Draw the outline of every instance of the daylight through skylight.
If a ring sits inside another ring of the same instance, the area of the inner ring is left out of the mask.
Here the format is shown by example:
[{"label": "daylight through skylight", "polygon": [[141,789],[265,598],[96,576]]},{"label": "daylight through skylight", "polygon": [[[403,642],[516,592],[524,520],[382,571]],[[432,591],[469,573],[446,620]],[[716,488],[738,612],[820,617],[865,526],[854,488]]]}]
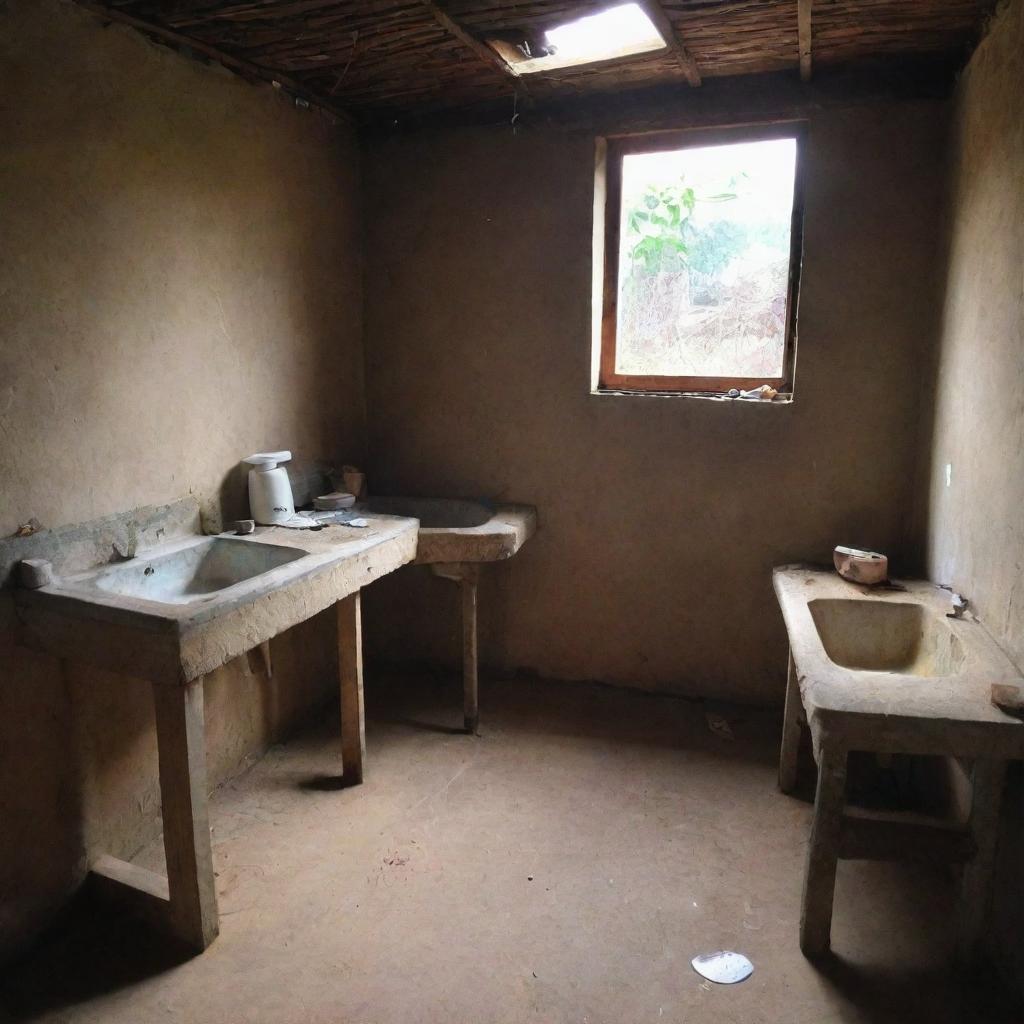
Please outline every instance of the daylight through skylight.
[{"label": "daylight through skylight", "polygon": [[555,51],[546,55],[514,62],[516,71],[521,74],[552,70],[628,56],[665,48],[665,41],[642,8],[636,3],[627,3],[546,30],[545,41]]}]

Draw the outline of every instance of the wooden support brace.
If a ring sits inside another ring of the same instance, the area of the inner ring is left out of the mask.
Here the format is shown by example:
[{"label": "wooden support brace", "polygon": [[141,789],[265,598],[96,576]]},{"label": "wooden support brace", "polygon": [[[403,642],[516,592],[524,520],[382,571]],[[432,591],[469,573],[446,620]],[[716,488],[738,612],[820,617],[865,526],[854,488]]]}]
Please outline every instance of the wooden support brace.
[{"label": "wooden support brace", "polygon": [[796,669],[791,652],[788,664],[787,682],[782,740],[779,767],[779,788],[784,793],[790,793],[796,786],[802,706]]},{"label": "wooden support brace", "polygon": [[1006,761],[978,759],[973,766],[971,808],[968,824],[976,853],[965,866],[961,884],[958,919],[957,958],[963,965],[969,965],[977,959],[991,900],[992,880],[998,834],[1000,810],[1006,770]]},{"label": "wooden support brace", "polygon": [[91,866],[91,872],[96,878],[101,888],[108,888],[106,883],[114,883],[118,887],[129,890],[146,900],[154,902],[165,911],[170,901],[168,881],[166,877],[115,857],[104,854]]},{"label": "wooden support brace", "polygon": [[658,0],[645,0],[641,5],[669,48],[673,51],[674,55],[690,86],[697,87],[701,85],[701,78],[695,60],[681,41],[671,21]]},{"label": "wooden support brace", "polygon": [[456,38],[483,60],[497,67],[506,74],[516,78],[520,77],[515,68],[504,60],[498,53],[485,43],[471,34],[442,9],[432,0],[420,0],[421,4],[428,10],[435,20],[443,29]]},{"label": "wooden support brace", "polygon": [[337,639],[340,693],[343,781],[345,785],[358,785],[364,780],[364,762],[366,753],[360,592],[357,591],[337,603]]},{"label": "wooden support brace", "polygon": [[451,580],[459,584],[461,593],[464,708],[464,726],[466,733],[477,735],[479,724],[478,677],[478,636],[477,595],[479,576],[479,566],[475,563],[438,563],[430,565],[433,573],[439,577]]},{"label": "wooden support brace", "polygon": [[848,812],[842,818],[838,855],[842,859],[887,861],[903,861],[934,864],[963,863],[971,859],[975,852],[975,846],[971,837],[965,830],[942,825],[888,819]]},{"label": "wooden support brace", "polygon": [[829,951],[835,881],[847,775],[847,755],[845,749],[823,749],[819,758],[816,797],[804,879],[800,926],[800,947],[807,957],[817,957]]},{"label": "wooden support brace", "polygon": [[478,689],[477,575],[473,574],[461,580],[463,651],[464,725],[465,731],[473,735],[478,732],[479,720]]},{"label": "wooden support brace", "polygon": [[111,856],[103,854],[91,865],[88,887],[102,902],[105,907],[113,907],[126,914],[141,920],[147,925],[159,930],[175,933],[172,923],[168,882],[165,876]]},{"label": "wooden support brace", "polygon": [[102,855],[91,867],[91,885],[105,900],[122,904],[125,910],[171,932],[194,952],[201,952],[213,942],[219,931],[219,923],[208,812],[203,704],[203,677],[185,685],[152,684],[157,735],[163,835],[167,872],[166,877],[109,855]]},{"label": "wooden support brace", "polygon": [[810,81],[812,72],[812,0],[798,0],[798,36],[800,75],[802,81]]},{"label": "wooden support brace", "polygon": [[182,686],[152,685],[156,718],[161,798],[171,922],[175,933],[197,952],[206,949],[217,935],[219,928],[207,799],[203,697],[203,682],[201,678]]},{"label": "wooden support brace", "polygon": [[355,125],[355,118],[345,110],[307,89],[298,81],[282,73],[268,69],[218,49],[200,40],[172,30],[163,25],[135,17],[118,9],[88,0],[77,0],[79,5],[103,20],[123,24],[172,46],[188,49],[207,58],[214,60],[230,70],[249,80],[262,80],[271,84],[276,83],[309,103],[326,111],[343,123]]}]

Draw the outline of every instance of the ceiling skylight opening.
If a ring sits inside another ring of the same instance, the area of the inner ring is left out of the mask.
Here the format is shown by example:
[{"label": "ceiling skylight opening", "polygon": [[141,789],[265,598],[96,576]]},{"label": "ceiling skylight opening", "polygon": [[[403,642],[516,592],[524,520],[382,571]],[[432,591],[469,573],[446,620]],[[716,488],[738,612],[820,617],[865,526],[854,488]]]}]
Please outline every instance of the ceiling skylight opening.
[{"label": "ceiling skylight opening", "polygon": [[526,74],[572,67],[665,49],[666,42],[639,3],[627,3],[545,30],[542,41],[515,39],[510,35],[503,39],[489,40],[493,48],[521,74]]}]

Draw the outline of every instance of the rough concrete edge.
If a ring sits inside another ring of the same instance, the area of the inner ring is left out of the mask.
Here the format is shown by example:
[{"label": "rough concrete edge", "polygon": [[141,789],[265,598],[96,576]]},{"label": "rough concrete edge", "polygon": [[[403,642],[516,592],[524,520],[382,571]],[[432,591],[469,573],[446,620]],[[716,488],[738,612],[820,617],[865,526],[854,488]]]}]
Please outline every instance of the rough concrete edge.
[{"label": "rough concrete edge", "polygon": [[0,539],[0,590],[14,587],[16,564],[23,559],[38,558],[49,560],[58,575],[77,572],[108,563],[115,558],[115,544],[124,550],[131,547],[149,547],[181,537],[202,532],[198,499],[192,495],[167,504],[147,506],[82,523],[71,524],[30,534]]}]

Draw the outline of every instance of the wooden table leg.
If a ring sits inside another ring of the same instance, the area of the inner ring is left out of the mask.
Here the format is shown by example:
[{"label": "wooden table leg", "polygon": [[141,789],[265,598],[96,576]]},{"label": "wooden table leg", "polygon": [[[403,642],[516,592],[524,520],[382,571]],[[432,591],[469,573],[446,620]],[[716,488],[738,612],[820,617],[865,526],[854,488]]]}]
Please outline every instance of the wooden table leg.
[{"label": "wooden table leg", "polygon": [[197,952],[211,945],[219,930],[219,924],[207,800],[203,695],[203,681],[202,677],[184,686],[153,685],[158,745],[159,773],[171,923],[176,934]]},{"label": "wooden table leg", "polygon": [[478,732],[479,720],[478,687],[478,657],[477,592],[479,576],[479,565],[475,563],[433,563],[430,568],[435,575],[455,582],[460,586],[462,623],[464,714],[464,728],[467,733],[474,735]]},{"label": "wooden table leg", "polygon": [[478,644],[477,621],[477,572],[465,574],[460,583],[462,602],[464,716],[464,729],[471,734],[477,734],[479,721],[478,696]]},{"label": "wooden table leg", "polygon": [[337,603],[337,637],[340,691],[343,780],[345,785],[361,784],[364,778],[365,742],[365,727],[360,592],[357,591]]},{"label": "wooden table leg", "polygon": [[976,759],[972,773],[972,791],[969,827],[975,849],[974,856],[964,865],[958,915],[957,957],[962,964],[969,964],[977,957],[991,899],[991,886],[999,827],[1000,810],[1007,763],[1000,760]]},{"label": "wooden table leg", "polygon": [[807,957],[814,957],[829,951],[835,881],[847,774],[847,752],[823,748],[819,758],[816,798],[804,880],[800,927],[800,948]]},{"label": "wooden table leg", "polygon": [[796,786],[800,731],[800,720],[802,708],[798,679],[792,653],[789,656],[783,728],[779,767],[779,788],[784,793],[790,793]]}]

